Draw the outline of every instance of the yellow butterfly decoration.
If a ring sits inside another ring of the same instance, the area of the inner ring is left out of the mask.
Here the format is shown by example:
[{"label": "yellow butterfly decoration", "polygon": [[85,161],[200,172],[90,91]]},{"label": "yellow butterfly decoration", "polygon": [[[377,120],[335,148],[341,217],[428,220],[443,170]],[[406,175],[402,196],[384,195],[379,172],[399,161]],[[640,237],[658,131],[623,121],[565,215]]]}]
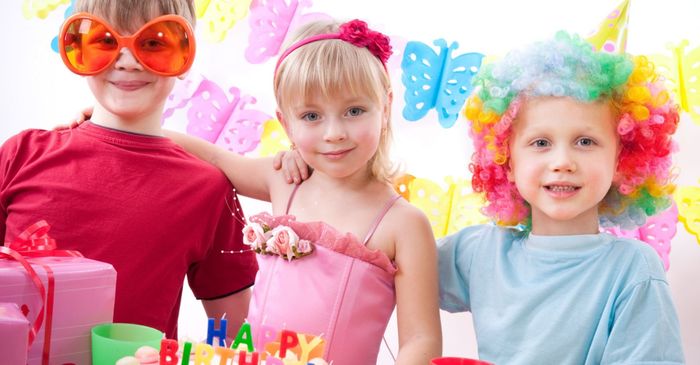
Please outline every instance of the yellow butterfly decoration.
[{"label": "yellow butterfly decoration", "polygon": [[609,53],[623,53],[626,48],[628,30],[629,14],[629,0],[624,0],[600,23],[599,28],[586,38],[597,50]]},{"label": "yellow butterfly decoration", "polygon": [[684,225],[686,230],[695,236],[700,244],[700,187],[684,186],[678,188],[674,194],[674,198],[678,207],[679,219]]},{"label": "yellow butterfly decoration", "polygon": [[22,12],[25,19],[30,19],[34,17],[37,17],[41,19],[45,19],[51,11],[55,10],[58,6],[63,5],[70,4],[70,0],[24,0],[22,4]]},{"label": "yellow butterfly decoration", "polygon": [[287,137],[286,133],[281,125],[281,123],[275,119],[270,119],[263,124],[263,131],[260,138],[260,143],[258,149],[258,153],[260,157],[274,156],[277,152],[290,149],[291,143]]},{"label": "yellow butterfly decoration", "polygon": [[395,182],[395,189],[406,199],[425,213],[429,220],[436,238],[440,238],[458,231],[467,226],[489,222],[487,217],[481,214],[480,209],[484,203],[482,195],[472,192],[470,182],[464,179],[458,179],[446,178],[447,190],[443,189],[439,184],[428,179],[416,178],[410,175],[404,175]]},{"label": "yellow butterfly decoration", "polygon": [[696,47],[688,51],[685,50],[689,45],[688,40],[682,40],[679,44],[666,46],[672,51],[671,56],[658,54],[650,55],[649,59],[655,63],[659,72],[667,78],[675,95],[677,101],[680,105],[681,109],[689,114],[696,124],[700,124],[700,47]]},{"label": "yellow butterfly decoration", "polygon": [[196,17],[204,23],[204,30],[206,39],[213,42],[221,42],[225,38],[228,31],[240,20],[247,16],[252,0],[195,0]]}]

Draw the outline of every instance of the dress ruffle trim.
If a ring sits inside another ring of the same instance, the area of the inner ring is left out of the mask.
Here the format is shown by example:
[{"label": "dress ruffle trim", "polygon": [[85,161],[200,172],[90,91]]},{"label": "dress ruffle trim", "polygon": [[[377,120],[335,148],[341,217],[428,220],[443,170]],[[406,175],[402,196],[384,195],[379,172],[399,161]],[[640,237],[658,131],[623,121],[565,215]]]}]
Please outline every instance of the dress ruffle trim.
[{"label": "dress ruffle trim", "polygon": [[250,222],[267,225],[271,230],[280,225],[288,226],[297,233],[300,239],[308,240],[318,246],[322,246],[335,251],[358,259],[374,265],[393,275],[398,270],[385,253],[380,250],[371,250],[364,246],[354,234],[350,233],[342,233],[333,227],[323,222],[300,222],[296,221],[296,217],[292,215],[273,216],[268,213],[260,213],[249,218]]}]

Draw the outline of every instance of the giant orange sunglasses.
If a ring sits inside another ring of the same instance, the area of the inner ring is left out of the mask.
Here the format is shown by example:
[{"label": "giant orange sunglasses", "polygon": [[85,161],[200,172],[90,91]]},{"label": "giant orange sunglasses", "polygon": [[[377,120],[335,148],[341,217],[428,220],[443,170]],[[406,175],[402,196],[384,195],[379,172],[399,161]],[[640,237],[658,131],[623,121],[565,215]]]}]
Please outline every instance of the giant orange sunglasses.
[{"label": "giant orange sunglasses", "polygon": [[131,36],[122,36],[111,28],[106,21],[94,15],[86,13],[78,13],[71,16],[64,22],[59,37],[59,51],[66,66],[73,72],[80,75],[95,75],[107,69],[118,59],[122,48],[126,47],[143,67],[156,74],[164,76],[177,76],[186,72],[191,66],[194,60],[196,46],[192,29],[188,22],[182,17],[177,15],[165,15],[152,19]]}]

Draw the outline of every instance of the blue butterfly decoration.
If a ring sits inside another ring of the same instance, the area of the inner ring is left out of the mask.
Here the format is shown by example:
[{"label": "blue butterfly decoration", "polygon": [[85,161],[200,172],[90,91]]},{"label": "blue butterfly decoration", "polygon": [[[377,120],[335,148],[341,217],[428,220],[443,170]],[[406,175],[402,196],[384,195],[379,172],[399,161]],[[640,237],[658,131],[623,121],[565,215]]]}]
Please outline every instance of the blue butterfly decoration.
[{"label": "blue butterfly decoration", "polygon": [[[64,13],[64,20],[68,18],[69,16],[73,14],[74,10],[75,0],[71,0],[70,4]],[[57,36],[52,39],[51,43],[51,47],[54,52],[58,53],[58,36]]]},{"label": "blue butterfly decoration", "polygon": [[417,121],[426,115],[429,110],[433,108],[437,110],[440,124],[445,128],[449,128],[453,126],[463,105],[472,89],[471,80],[479,69],[484,55],[479,53],[465,53],[455,58],[451,58],[451,53],[458,48],[458,43],[454,42],[448,47],[444,39],[434,40],[434,45],[440,48],[438,55],[433,48],[421,42],[414,41],[408,42],[405,48],[401,66],[403,71],[402,81],[406,89],[404,96],[406,104],[403,110],[403,117],[409,121]]}]

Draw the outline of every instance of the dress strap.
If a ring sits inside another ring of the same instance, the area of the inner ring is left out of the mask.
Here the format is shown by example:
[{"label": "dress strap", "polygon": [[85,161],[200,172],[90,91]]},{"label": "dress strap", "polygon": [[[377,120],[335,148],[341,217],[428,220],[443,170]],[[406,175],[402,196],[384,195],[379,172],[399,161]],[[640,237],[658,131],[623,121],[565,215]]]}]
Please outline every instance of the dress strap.
[{"label": "dress strap", "polygon": [[286,209],[285,214],[289,214],[289,211],[294,197],[297,191],[300,186],[300,184],[296,185],[295,185],[293,190],[291,193],[290,197],[289,197]]},{"label": "dress strap", "polygon": [[393,205],[402,195],[397,195],[389,199],[381,211],[374,220],[364,240],[363,241],[363,245],[367,246],[366,245],[373,235],[378,227],[381,221],[386,214]]}]

